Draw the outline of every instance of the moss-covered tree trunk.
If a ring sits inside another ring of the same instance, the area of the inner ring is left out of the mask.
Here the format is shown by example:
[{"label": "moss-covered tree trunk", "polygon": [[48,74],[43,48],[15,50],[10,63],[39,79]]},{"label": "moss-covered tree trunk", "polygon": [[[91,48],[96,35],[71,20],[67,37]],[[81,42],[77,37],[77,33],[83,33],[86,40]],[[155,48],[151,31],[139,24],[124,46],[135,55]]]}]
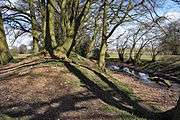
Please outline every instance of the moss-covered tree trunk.
[{"label": "moss-covered tree trunk", "polygon": [[66,56],[73,42],[74,36],[74,31],[73,27],[72,27],[69,25],[67,25],[66,28],[66,36],[64,36],[64,44],[63,42],[62,46],[59,46],[56,51],[57,51],[57,55],[60,57],[63,56],[63,58],[65,54]]},{"label": "moss-covered tree trunk", "polygon": [[[79,8],[80,1],[78,0],[74,1],[70,1],[64,0],[61,5],[62,23],[62,28],[64,35],[64,42],[61,46],[57,47],[56,51],[56,55],[59,57],[64,57],[69,56],[72,50],[76,43],[76,38],[79,28],[82,23],[82,19],[86,16],[85,12],[88,12],[90,5],[90,1],[92,0],[86,0],[82,8],[82,10],[75,9],[75,8]],[[69,9],[72,11],[67,11],[67,9]],[[77,16],[77,14],[80,10],[80,12]]]},{"label": "moss-covered tree trunk", "polygon": [[119,59],[121,62],[124,62],[124,53],[118,53]]},{"label": "moss-covered tree trunk", "polygon": [[34,0],[29,0],[29,5],[31,17],[31,23],[32,29],[33,43],[33,53],[38,53],[39,51],[39,49],[38,40],[39,42],[38,38],[39,34],[38,34],[36,22],[35,11]]},{"label": "moss-covered tree trunk", "polygon": [[90,44],[88,46],[87,51],[86,58],[90,58],[92,56],[93,52],[93,50],[96,39],[92,39],[90,42]]},{"label": "moss-covered tree trunk", "polygon": [[53,0],[49,0],[48,8],[49,10],[49,26],[50,34],[52,42],[52,46],[54,49],[57,45],[55,34],[55,9],[54,11],[55,7],[55,1]]},{"label": "moss-covered tree trunk", "polygon": [[105,65],[105,56],[107,48],[107,35],[106,37],[107,31],[107,26],[108,28],[107,23],[107,0],[104,0],[103,13],[103,24],[102,28],[103,26],[102,31],[102,38],[101,45],[100,49],[99,58],[98,64],[100,68],[104,69]]},{"label": "moss-covered tree trunk", "polygon": [[105,42],[102,42],[99,55],[99,59],[98,64],[100,68],[104,69],[105,65],[105,56],[107,48],[107,44],[105,40],[102,40]]},{"label": "moss-covered tree trunk", "polygon": [[42,17],[41,20],[42,24],[41,28],[42,32],[42,48],[44,49],[45,48],[45,44],[46,30],[46,11],[45,4],[45,0],[41,0],[41,13]]},{"label": "moss-covered tree trunk", "polygon": [[96,38],[98,33],[98,31],[97,18],[98,20],[97,16],[95,19],[95,23],[94,28],[93,35],[91,39],[90,44],[88,45],[86,57],[89,58],[93,55],[92,54],[95,42],[96,42]]},{"label": "moss-covered tree trunk", "polygon": [[46,20],[45,24],[46,22],[45,28],[46,26],[46,30],[45,34],[46,32],[45,37],[45,41],[44,42],[45,46],[44,46],[46,50],[47,50],[51,57],[54,57],[54,51],[52,45],[52,40],[51,39],[50,28],[49,24],[50,20],[49,22],[50,16],[49,6],[48,8],[49,5],[47,4],[50,4],[50,0],[47,0],[46,11]]},{"label": "moss-covered tree trunk", "polygon": [[[65,9],[67,9],[67,5],[68,1],[70,3],[69,1],[65,0],[63,0],[61,6],[61,13],[62,25],[62,29],[64,36],[63,35],[64,39],[64,43],[60,46],[57,47],[56,51],[56,55],[59,57],[65,57],[71,46],[73,39],[74,32],[72,22],[73,24],[73,18],[70,20],[72,21],[70,21],[68,11]],[[70,5],[69,7],[71,7]]]},{"label": "moss-covered tree trunk", "polygon": [[6,39],[5,33],[3,25],[3,21],[1,11],[0,13],[0,64],[6,64],[12,60],[13,58],[9,50],[8,45]]}]

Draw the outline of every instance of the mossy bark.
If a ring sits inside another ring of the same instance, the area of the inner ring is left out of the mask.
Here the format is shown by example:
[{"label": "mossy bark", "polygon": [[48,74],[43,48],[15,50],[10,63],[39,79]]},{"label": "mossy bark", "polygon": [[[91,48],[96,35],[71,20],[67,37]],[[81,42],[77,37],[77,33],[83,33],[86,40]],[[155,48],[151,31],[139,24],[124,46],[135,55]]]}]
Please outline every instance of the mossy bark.
[{"label": "mossy bark", "polygon": [[3,25],[2,15],[0,11],[0,64],[6,64],[12,60],[13,58],[9,50],[8,45],[6,39],[5,33]]},{"label": "mossy bark", "polygon": [[108,25],[107,22],[107,11],[108,13],[107,8],[107,0],[104,0],[104,4],[103,8],[104,6],[103,11],[103,23],[102,36],[101,47],[100,48],[99,59],[98,64],[100,68],[104,69],[105,65],[105,56],[107,48],[107,35],[106,37]]},{"label": "mossy bark", "polygon": [[46,13],[45,4],[45,0],[41,0],[41,11],[42,19],[41,17],[42,27],[41,25],[42,33],[42,48],[44,49],[45,48],[45,44],[46,30]]},{"label": "mossy bark", "polygon": [[73,40],[73,38],[71,37],[66,37],[65,41],[62,46],[58,47],[56,51],[56,55],[59,57],[63,57],[68,55],[67,54],[72,44]]},{"label": "mossy bark", "polygon": [[92,54],[95,42],[96,42],[96,38],[98,33],[98,31],[97,18],[98,20],[97,16],[95,19],[95,23],[94,28],[93,35],[91,39],[90,43],[87,49],[87,53],[86,57],[89,58],[93,55]]},{"label": "mossy bark", "polygon": [[54,49],[57,45],[55,34],[55,13],[54,6],[55,8],[54,4],[55,6],[55,1],[54,0],[50,0],[49,5],[48,3],[49,13],[49,26],[50,34],[52,42],[52,46]]},{"label": "mossy bark", "polygon": [[38,43],[39,39],[38,41],[39,34],[36,27],[37,27],[36,22],[35,11],[34,0],[29,0],[29,5],[31,17],[32,32],[33,40],[33,53],[38,53],[39,51],[39,47]]},{"label": "mossy bark", "polygon": [[46,11],[46,23],[45,28],[46,26],[46,30],[45,34],[46,32],[45,37],[45,42],[44,40],[45,47],[46,51],[47,50],[51,57],[54,57],[54,51],[52,46],[52,42],[51,38],[50,29],[49,23],[50,15],[49,6],[48,8],[49,5],[47,4],[50,4],[50,0],[47,0]]},{"label": "mossy bark", "polygon": [[98,64],[100,68],[104,69],[105,65],[105,56],[107,48],[107,46],[106,42],[103,42],[100,49],[99,58]]},{"label": "mossy bark", "polygon": [[72,28],[71,30],[72,26],[70,23],[69,18],[68,20],[69,15],[66,10],[67,4],[69,2],[68,0],[64,0],[63,2],[62,0],[61,9],[62,19],[61,17],[62,21],[62,28],[64,35],[64,43],[60,46],[57,47],[56,52],[55,51],[56,56],[61,57],[67,56],[66,55],[67,53],[70,48],[71,45],[73,40],[73,32]]},{"label": "mossy bark", "polygon": [[[85,12],[87,12],[90,7],[90,1],[92,0],[86,0],[86,1],[82,9],[79,14],[76,13],[80,12],[76,9],[74,9],[79,7],[80,1],[79,0],[75,1],[73,1],[64,0],[61,5],[62,23],[62,28],[64,36],[64,42],[61,46],[57,47],[56,51],[56,55],[59,57],[69,56],[72,50],[76,43],[76,38],[79,28],[82,23],[82,20],[85,16]],[[70,7],[70,11],[66,10]]]},{"label": "mossy bark", "polygon": [[87,53],[86,57],[89,58],[91,57],[93,53],[92,53],[96,39],[92,39],[90,42],[90,43],[87,49]]}]

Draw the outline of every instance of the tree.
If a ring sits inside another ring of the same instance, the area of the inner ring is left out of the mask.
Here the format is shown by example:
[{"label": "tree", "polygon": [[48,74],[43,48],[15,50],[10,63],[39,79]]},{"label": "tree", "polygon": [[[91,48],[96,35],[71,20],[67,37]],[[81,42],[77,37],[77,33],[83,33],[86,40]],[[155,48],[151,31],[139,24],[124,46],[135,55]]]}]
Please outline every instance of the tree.
[{"label": "tree", "polygon": [[168,25],[166,28],[166,33],[163,37],[162,35],[161,42],[161,46],[164,52],[166,52],[170,53],[174,55],[179,55],[180,53],[180,23],[179,21],[176,21],[172,22],[169,24]]},{"label": "tree", "polygon": [[124,62],[124,55],[126,50],[128,46],[129,38],[131,36],[127,35],[124,35],[126,36],[122,37],[124,33],[120,35],[116,38],[117,42],[116,45],[116,49],[118,53],[119,60],[122,62]]},{"label": "tree", "polygon": [[0,12],[0,63],[2,64],[6,64],[12,60],[13,58],[9,50],[8,45],[6,39],[6,37],[3,25],[3,21],[1,11]]},{"label": "tree", "polygon": [[73,48],[76,44],[76,37],[80,26],[83,22],[83,18],[84,19],[86,15],[89,10],[91,2],[91,0],[80,1],[78,0],[76,1],[72,0],[74,1],[63,0],[61,4],[60,3],[61,13],[61,19],[62,19],[61,23],[64,39],[64,43],[60,46],[57,47],[56,51],[56,55],[59,57],[61,57],[63,53],[64,54],[67,56],[69,56]]},{"label": "tree", "polygon": [[27,46],[23,44],[19,46],[19,53],[22,54],[26,54],[27,52]]},{"label": "tree", "polygon": [[51,38],[50,27],[50,22],[49,24],[50,20],[49,22],[50,17],[50,13],[51,11],[49,9],[50,0],[47,0],[47,4],[45,5],[46,11],[46,20],[45,25],[46,23],[45,27],[46,27],[44,34],[45,32],[45,38],[44,45],[46,46],[44,46],[46,50],[47,50],[51,57],[54,57],[54,53],[52,43],[52,38],[51,40],[52,36]]},{"label": "tree", "polygon": [[58,46],[57,45],[55,34],[55,8],[54,10],[55,4],[55,0],[49,0],[47,6],[48,6],[49,16],[49,23],[48,21],[49,25],[50,35],[52,43],[52,47],[54,48]]},{"label": "tree", "polygon": [[[99,67],[103,68],[105,65],[105,55],[107,48],[107,41],[108,39],[114,32],[119,26],[126,22],[130,22],[135,14],[131,13],[136,7],[140,7],[145,1],[143,0],[139,2],[128,1],[124,1],[118,2],[113,0],[111,1],[104,1],[103,4],[104,9],[103,10],[103,15],[102,19],[103,23],[102,28],[102,37],[100,50],[99,59],[98,63]],[[108,8],[109,6],[109,10]],[[110,29],[111,28],[113,29]]]},{"label": "tree", "polygon": [[100,51],[99,55],[99,59],[98,63],[99,67],[104,68],[105,66],[105,55],[107,48],[107,36],[106,36],[108,28],[107,19],[108,9],[107,4],[108,4],[107,0],[104,0],[103,3],[103,12],[102,25],[103,23],[102,28],[102,37]]},{"label": "tree", "polygon": [[38,38],[39,34],[37,30],[37,23],[35,13],[35,9],[34,2],[36,1],[32,0],[29,0],[29,4],[31,19],[32,32],[33,40],[33,53],[38,53],[39,49],[39,47],[38,42],[39,42]]}]

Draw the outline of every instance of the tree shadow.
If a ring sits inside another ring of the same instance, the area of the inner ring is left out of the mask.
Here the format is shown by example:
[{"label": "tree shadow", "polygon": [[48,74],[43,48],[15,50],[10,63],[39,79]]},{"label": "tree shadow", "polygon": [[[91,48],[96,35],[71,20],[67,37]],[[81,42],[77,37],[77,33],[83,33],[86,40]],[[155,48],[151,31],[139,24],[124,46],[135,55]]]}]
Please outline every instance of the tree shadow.
[{"label": "tree shadow", "polygon": [[121,110],[124,110],[137,116],[142,117],[147,119],[164,120],[169,120],[170,117],[169,114],[159,113],[157,113],[150,109],[146,106],[142,104],[138,103],[138,101],[137,100],[133,100],[127,93],[119,89],[114,83],[107,79],[107,77],[100,73],[95,70],[91,69],[87,67],[83,67],[93,72],[112,89],[111,91],[107,90],[104,90],[99,86],[91,80],[84,75],[78,68],[71,64],[67,62],[64,62],[65,66],[75,75],[85,84],[87,89],[89,90],[99,98],[106,103],[117,108]]},{"label": "tree shadow", "polygon": [[54,99],[48,102],[42,102],[24,103],[20,103],[14,104],[7,106],[0,106],[0,113],[7,115],[11,117],[19,118],[24,117],[31,120],[44,119],[55,119],[63,117],[64,116],[61,116],[62,113],[70,111],[75,111],[83,109],[87,109],[86,107],[78,106],[76,106],[76,104],[81,102],[90,100],[97,99],[97,97],[93,95],[93,94],[86,90],[85,91],[81,91],[70,94],[65,95],[61,97]]}]

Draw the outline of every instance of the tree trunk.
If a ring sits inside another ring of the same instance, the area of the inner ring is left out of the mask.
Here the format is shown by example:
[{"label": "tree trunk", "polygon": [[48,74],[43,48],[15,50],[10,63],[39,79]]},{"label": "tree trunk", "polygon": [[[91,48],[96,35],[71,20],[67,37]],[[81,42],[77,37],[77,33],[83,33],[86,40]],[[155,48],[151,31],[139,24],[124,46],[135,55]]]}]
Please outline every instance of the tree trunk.
[{"label": "tree trunk", "polygon": [[98,18],[96,16],[95,21],[94,29],[93,34],[93,35],[91,39],[90,43],[87,49],[87,52],[86,57],[89,58],[93,55],[92,54],[94,46],[98,32],[98,28],[97,21]]},{"label": "tree trunk", "polygon": [[[83,7],[81,12],[80,13],[77,17],[74,17],[74,13],[72,12],[76,12],[74,11],[71,12],[73,13],[69,13],[66,9],[67,5],[67,1],[65,0],[64,0],[61,5],[62,19],[62,29],[65,35],[64,38],[65,40],[63,44],[62,45],[62,46],[57,47],[56,51],[56,55],[59,57],[69,57],[70,54],[72,50],[76,43],[76,36],[78,32],[80,26],[82,22],[82,20],[85,16],[85,12],[87,12],[90,7],[90,0],[86,0],[86,1]],[[71,1],[76,3],[73,4],[77,5],[81,4],[79,2],[81,1]],[[68,14],[72,14],[70,16],[71,19],[68,18]]]},{"label": "tree trunk", "polygon": [[124,55],[122,53],[118,53],[119,59],[121,62],[124,62]]},{"label": "tree trunk", "polygon": [[36,25],[37,27],[36,23],[35,10],[34,4],[34,0],[30,0],[29,3],[30,12],[31,16],[31,21],[32,29],[33,43],[33,53],[38,53],[39,49],[38,42],[39,41],[38,38],[39,34],[38,36],[38,33]]},{"label": "tree trunk", "polygon": [[94,46],[96,39],[92,39],[87,49],[87,51],[86,58],[90,58],[91,57],[93,53],[92,54]]},{"label": "tree trunk", "polygon": [[50,34],[52,42],[52,46],[54,49],[57,45],[55,34],[55,27],[54,29],[55,25],[54,26],[55,23],[55,16],[54,18],[55,13],[54,6],[55,8],[54,4],[55,5],[54,1],[55,2],[54,0],[50,0],[50,3],[48,4],[49,12],[49,24]]},{"label": "tree trunk", "polygon": [[67,34],[65,38],[65,40],[62,46],[59,46],[56,50],[56,52],[57,50],[56,55],[59,57],[63,56],[62,57],[66,56],[69,52],[71,46],[72,46],[74,38],[74,32],[73,28],[69,29],[70,30],[67,29],[66,33],[67,31],[66,35]]},{"label": "tree trunk", "polygon": [[0,64],[6,64],[12,60],[13,58],[11,54],[10,53],[6,39],[5,33],[3,25],[2,15],[0,11]]},{"label": "tree trunk", "polygon": [[46,29],[45,42],[45,49],[47,50],[51,57],[54,57],[54,51],[53,50],[51,37],[49,23],[49,14],[50,16],[48,4],[50,4],[50,2],[51,1],[47,0],[46,11]]},{"label": "tree trunk", "polygon": [[107,48],[107,45],[105,40],[102,40],[105,42],[102,42],[99,55],[99,59],[98,64],[100,68],[104,69],[105,65],[105,56]]},{"label": "tree trunk", "polygon": [[130,50],[128,62],[131,63],[133,63],[134,59],[133,61],[132,54],[135,47],[135,46],[134,44]]},{"label": "tree trunk", "polygon": [[103,23],[102,36],[101,47],[100,48],[99,59],[98,64],[100,68],[104,69],[105,65],[105,56],[107,48],[107,35],[106,37],[107,31],[107,26],[108,28],[107,24],[108,26],[107,21],[107,0],[104,0],[104,4],[103,8],[104,6],[103,11]]},{"label": "tree trunk", "polygon": [[155,62],[156,60],[156,55],[153,55],[151,61],[151,62]]},{"label": "tree trunk", "polygon": [[45,44],[46,30],[46,11],[45,4],[45,0],[41,0],[41,8],[42,20],[41,18],[42,24],[41,28],[42,30],[42,48],[44,49],[45,48]]}]

